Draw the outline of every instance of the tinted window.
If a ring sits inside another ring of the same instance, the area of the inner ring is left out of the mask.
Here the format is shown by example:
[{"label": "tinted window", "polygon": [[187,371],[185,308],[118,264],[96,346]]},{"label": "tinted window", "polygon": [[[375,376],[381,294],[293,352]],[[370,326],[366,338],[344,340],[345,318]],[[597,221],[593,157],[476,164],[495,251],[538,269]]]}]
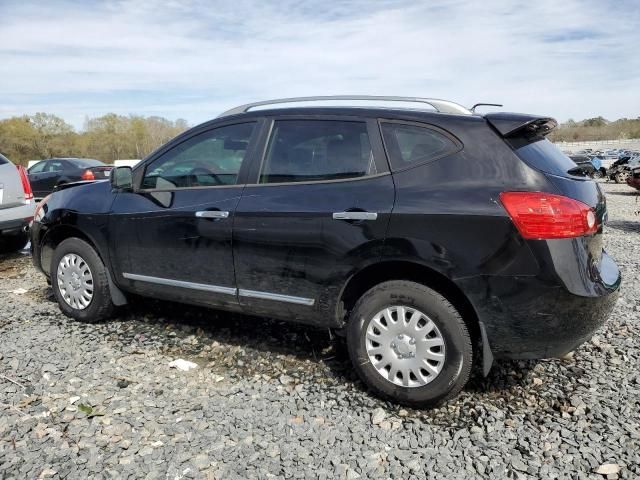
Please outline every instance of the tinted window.
[{"label": "tinted window", "polygon": [[96,167],[100,166],[104,166],[106,165],[102,162],[94,159],[73,159],[68,161],[76,167],[85,168]]},{"label": "tinted window", "polygon": [[64,170],[66,166],[66,162],[58,160],[50,160],[52,161],[47,161],[44,170],[46,172],[60,172]]},{"label": "tinted window", "polygon": [[383,123],[381,127],[393,170],[397,170],[429,161],[457,151],[459,148],[453,140],[441,133],[429,128],[412,125],[391,123]]},{"label": "tinted window", "polygon": [[43,172],[45,167],[46,167],[47,162],[39,162],[31,167],[28,171],[30,174]]},{"label": "tinted window", "polygon": [[260,177],[260,183],[300,182],[309,181],[330,180],[360,177],[377,173],[367,131],[366,123],[360,122],[317,120],[282,120],[275,123]]},{"label": "tinted window", "polygon": [[146,169],[142,187],[148,189],[169,189],[225,185],[235,184],[241,165],[246,153],[255,123],[242,124],[223,127],[201,133],[178,145],[164,154]]},{"label": "tinted window", "polygon": [[532,167],[547,173],[563,176],[567,176],[567,172],[575,168],[576,164],[566,155],[547,139],[542,139],[517,148],[516,152],[520,158]]},{"label": "tinted window", "polygon": [[1,154],[0,155],[0,165],[1,165],[9,163],[8,159]]}]

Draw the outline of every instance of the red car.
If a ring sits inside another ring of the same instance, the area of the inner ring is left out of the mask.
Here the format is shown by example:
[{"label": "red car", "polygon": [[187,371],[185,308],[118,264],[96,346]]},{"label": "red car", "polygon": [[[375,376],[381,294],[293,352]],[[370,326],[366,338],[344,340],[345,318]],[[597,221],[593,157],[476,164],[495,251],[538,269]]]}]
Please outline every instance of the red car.
[{"label": "red car", "polygon": [[632,170],[630,175],[628,176],[626,181],[628,185],[639,190],[640,190],[640,167],[637,167]]}]

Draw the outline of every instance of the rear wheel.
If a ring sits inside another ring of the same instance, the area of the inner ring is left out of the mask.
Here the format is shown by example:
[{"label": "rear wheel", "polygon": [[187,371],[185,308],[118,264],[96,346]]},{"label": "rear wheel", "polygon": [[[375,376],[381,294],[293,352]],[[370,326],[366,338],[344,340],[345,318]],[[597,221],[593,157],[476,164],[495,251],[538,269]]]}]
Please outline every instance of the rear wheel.
[{"label": "rear wheel", "polygon": [[106,268],[95,250],[86,242],[77,238],[69,238],[60,243],[54,251],[50,271],[52,287],[54,294],[62,312],[66,315],[83,322],[93,323],[106,319],[112,314],[114,307],[111,299]]},{"label": "rear wheel", "polygon": [[628,179],[629,173],[626,171],[619,171],[621,172],[616,172],[614,176],[614,179],[616,183],[626,183],[627,177]]},{"label": "rear wheel", "polygon": [[379,396],[408,406],[425,407],[439,404],[457,395],[469,379],[472,365],[473,351],[468,329],[459,313],[451,303],[438,293],[421,284],[405,281],[390,281],[379,284],[364,294],[353,309],[347,330],[347,339],[350,357],[360,378]]},{"label": "rear wheel", "polygon": [[26,246],[29,240],[29,234],[22,232],[15,234],[8,234],[0,235],[0,253],[9,253],[21,250]]}]

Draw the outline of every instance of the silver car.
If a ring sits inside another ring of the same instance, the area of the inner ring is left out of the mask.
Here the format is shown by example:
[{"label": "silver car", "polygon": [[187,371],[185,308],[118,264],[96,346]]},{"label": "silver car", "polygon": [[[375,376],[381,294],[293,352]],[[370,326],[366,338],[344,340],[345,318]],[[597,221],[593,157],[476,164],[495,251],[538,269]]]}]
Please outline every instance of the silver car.
[{"label": "silver car", "polygon": [[28,228],[34,214],[35,204],[26,171],[23,167],[14,165],[7,158],[0,154],[0,253],[6,253],[19,250],[25,247],[28,242]]}]

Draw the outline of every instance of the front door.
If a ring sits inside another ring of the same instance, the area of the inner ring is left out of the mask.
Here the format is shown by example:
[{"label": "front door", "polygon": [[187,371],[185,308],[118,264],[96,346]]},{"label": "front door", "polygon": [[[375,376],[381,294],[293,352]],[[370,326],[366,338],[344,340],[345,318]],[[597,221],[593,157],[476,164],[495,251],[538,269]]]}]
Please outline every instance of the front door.
[{"label": "front door", "polygon": [[265,152],[253,184],[248,184],[236,211],[233,234],[235,267],[240,304],[252,312],[329,326],[335,321],[336,301],[347,278],[358,269],[379,257],[394,200],[393,180],[388,171],[375,121],[332,117],[279,119],[273,123]]},{"label": "front door", "polygon": [[234,212],[244,187],[239,180],[244,159],[249,156],[256,122],[222,126],[194,134],[145,164],[139,192],[131,193],[119,193],[114,203],[111,219],[113,223],[112,257],[117,264],[118,280],[126,289],[146,295],[202,304],[228,306],[238,304],[232,256],[232,225]]}]

